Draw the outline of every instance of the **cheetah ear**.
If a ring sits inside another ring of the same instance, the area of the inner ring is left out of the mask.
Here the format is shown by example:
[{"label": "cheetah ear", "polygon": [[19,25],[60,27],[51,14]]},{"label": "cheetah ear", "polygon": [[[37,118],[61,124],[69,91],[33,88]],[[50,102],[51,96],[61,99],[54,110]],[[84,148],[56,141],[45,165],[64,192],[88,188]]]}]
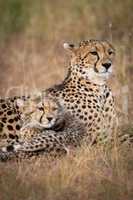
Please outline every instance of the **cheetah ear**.
[{"label": "cheetah ear", "polygon": [[17,99],[16,102],[17,106],[20,107],[24,107],[25,103],[26,102],[22,99]]},{"label": "cheetah ear", "polygon": [[70,50],[71,52],[75,53],[77,49],[77,48],[74,44],[64,43],[63,45],[64,49]]},{"label": "cheetah ear", "polygon": [[36,102],[40,102],[42,98],[42,92],[38,91],[33,91],[31,95],[30,100]]},{"label": "cheetah ear", "polygon": [[31,94],[31,98],[34,98],[32,99],[39,97],[43,96],[42,95],[42,92],[38,90],[34,90]]}]

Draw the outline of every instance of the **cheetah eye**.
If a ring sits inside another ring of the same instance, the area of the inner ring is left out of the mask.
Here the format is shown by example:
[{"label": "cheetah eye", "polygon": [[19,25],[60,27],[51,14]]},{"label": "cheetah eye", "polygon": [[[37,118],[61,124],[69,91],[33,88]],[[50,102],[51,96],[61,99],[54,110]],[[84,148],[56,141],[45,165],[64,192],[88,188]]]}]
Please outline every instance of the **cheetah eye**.
[{"label": "cheetah eye", "polygon": [[26,113],[25,114],[26,117],[30,117],[34,112],[35,111],[31,111]]},{"label": "cheetah eye", "polygon": [[93,55],[97,55],[97,53],[98,52],[94,51],[89,52]]},{"label": "cheetah eye", "polygon": [[55,107],[53,107],[52,110],[55,111],[58,109]]},{"label": "cheetah eye", "polygon": [[115,53],[111,50],[109,50],[108,53],[109,55],[113,55],[111,54]]},{"label": "cheetah eye", "polygon": [[42,107],[38,107],[38,110],[43,111],[44,111],[44,108]]}]

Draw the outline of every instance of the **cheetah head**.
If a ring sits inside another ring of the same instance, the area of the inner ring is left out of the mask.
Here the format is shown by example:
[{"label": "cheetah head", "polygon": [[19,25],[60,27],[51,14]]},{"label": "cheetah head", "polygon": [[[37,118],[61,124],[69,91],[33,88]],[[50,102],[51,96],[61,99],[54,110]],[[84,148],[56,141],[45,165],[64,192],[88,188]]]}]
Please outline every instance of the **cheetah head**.
[{"label": "cheetah head", "polygon": [[43,95],[43,100],[37,105],[37,109],[42,110],[43,112],[43,114],[40,119],[40,123],[39,121],[41,127],[47,129],[45,128],[50,129],[53,127],[54,127],[63,120],[63,111],[62,107],[57,100],[53,99],[52,97],[44,96]]},{"label": "cheetah head", "polygon": [[59,120],[60,119],[62,119],[61,114],[62,116],[62,108],[60,104],[54,99],[50,97],[40,94],[39,94],[31,96],[28,100],[24,101],[23,99],[18,99],[17,102],[17,106],[19,107],[21,114],[22,125],[22,129],[24,129],[28,127],[31,128],[37,128],[41,129],[45,128],[49,129],[53,127]]},{"label": "cheetah head", "polygon": [[114,57],[115,51],[111,44],[109,42],[105,41],[91,40],[87,40],[89,41],[81,41],[77,47],[76,46],[72,44],[64,43],[64,48],[70,50],[71,52],[71,65],[72,71],[78,75],[78,77],[83,78],[90,81],[100,85],[105,83],[109,76],[112,72]]}]

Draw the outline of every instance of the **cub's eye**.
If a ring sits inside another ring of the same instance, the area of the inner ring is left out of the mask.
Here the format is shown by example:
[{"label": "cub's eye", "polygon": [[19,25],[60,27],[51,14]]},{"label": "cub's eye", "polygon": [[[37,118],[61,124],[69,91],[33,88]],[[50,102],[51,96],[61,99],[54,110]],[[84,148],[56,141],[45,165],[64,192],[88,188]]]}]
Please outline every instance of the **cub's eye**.
[{"label": "cub's eye", "polygon": [[[31,111],[26,113],[25,114],[26,118],[27,117],[31,116],[34,112],[35,111]],[[24,116],[24,115],[23,114],[23,116]]]},{"label": "cub's eye", "polygon": [[52,110],[55,111],[58,109],[55,107],[53,107]]},{"label": "cub's eye", "polygon": [[38,107],[38,110],[43,111],[44,111],[44,108],[42,107]]},{"label": "cub's eye", "polygon": [[98,52],[94,51],[89,52],[93,55],[97,55],[97,53]]},{"label": "cub's eye", "polygon": [[111,50],[109,50],[108,53],[109,55],[113,55],[111,54],[115,53]]}]

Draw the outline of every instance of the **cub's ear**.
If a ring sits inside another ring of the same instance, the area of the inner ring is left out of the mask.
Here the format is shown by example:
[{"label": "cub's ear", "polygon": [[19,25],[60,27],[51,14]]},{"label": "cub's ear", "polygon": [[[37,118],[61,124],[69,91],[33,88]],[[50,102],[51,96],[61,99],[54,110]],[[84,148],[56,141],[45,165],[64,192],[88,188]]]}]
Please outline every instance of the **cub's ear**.
[{"label": "cub's ear", "polygon": [[22,99],[17,99],[16,101],[16,105],[19,107],[24,107],[25,103],[26,102]]},{"label": "cub's ear", "polygon": [[37,103],[41,101],[42,99],[42,92],[38,91],[39,90],[34,90],[31,95],[30,98],[31,101]]},{"label": "cub's ear", "polygon": [[77,49],[77,48],[74,44],[64,43],[63,45],[64,49],[70,50],[71,52],[75,53]]},{"label": "cub's ear", "polygon": [[39,97],[41,98],[42,94],[42,92],[38,90],[34,90],[31,95],[31,99],[33,99],[33,100]]}]

